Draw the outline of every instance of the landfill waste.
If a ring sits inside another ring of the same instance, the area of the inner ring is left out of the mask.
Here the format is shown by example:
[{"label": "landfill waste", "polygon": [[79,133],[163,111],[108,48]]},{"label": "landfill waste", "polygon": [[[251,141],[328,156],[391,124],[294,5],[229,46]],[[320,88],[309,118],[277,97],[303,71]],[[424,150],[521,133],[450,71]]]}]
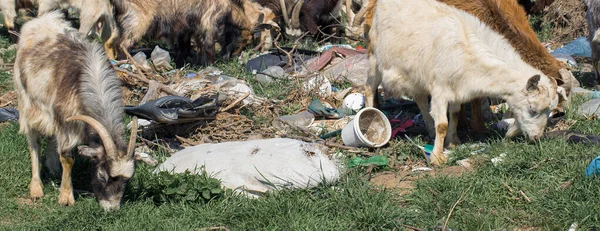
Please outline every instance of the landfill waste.
[{"label": "landfill waste", "polygon": [[323,97],[326,97],[332,94],[333,91],[332,88],[331,82],[326,77],[319,75],[318,75],[311,78],[307,81],[304,84],[304,88],[307,92],[308,91],[318,90],[319,94]]},{"label": "landfill waste", "polygon": [[592,99],[600,98],[600,92],[596,90],[588,90],[583,88],[577,87],[576,87],[572,89],[571,90],[570,94],[573,95],[577,95],[585,97]]},{"label": "landfill waste", "polygon": [[361,157],[356,157],[350,160],[348,164],[348,168],[353,168],[359,166],[367,166],[371,165],[378,166],[387,166],[389,161],[387,157],[382,155],[377,155],[367,158],[369,159],[365,159]]},{"label": "landfill waste", "polygon": [[366,99],[364,95],[360,93],[351,93],[344,98],[343,103],[343,109],[350,110],[356,113],[360,110],[365,107],[365,103]]},{"label": "landfill waste", "polygon": [[11,121],[13,121],[18,120],[19,116],[18,110],[14,108],[0,108],[0,122]]},{"label": "landfill waste", "polygon": [[125,106],[124,109],[127,114],[160,123],[168,124],[189,122],[200,119],[205,119],[205,117],[214,117],[218,110],[217,111],[216,97],[208,98],[199,98],[193,101],[185,97],[173,96],[166,96],[146,103],[139,106]]},{"label": "landfill waste", "polygon": [[290,78],[288,77],[290,76],[285,73],[284,69],[278,66],[271,66],[255,75],[255,79],[259,82],[263,84],[267,84],[271,83],[275,79],[281,79]]},{"label": "landfill waste", "polygon": [[307,111],[303,111],[297,114],[281,116],[280,119],[282,120],[290,123],[297,126],[307,127],[311,125],[315,120],[315,118],[313,114]]},{"label": "landfill waste", "polygon": [[341,134],[344,145],[352,147],[381,147],[388,143],[391,137],[391,124],[387,118],[379,109],[368,107],[361,110],[355,115],[354,119],[347,124],[343,129]]},{"label": "landfill waste", "polygon": [[213,177],[221,180],[223,186],[252,197],[257,197],[265,192],[284,188],[293,189],[314,187],[322,183],[328,183],[337,181],[341,174],[342,168],[338,159],[328,156],[325,148],[322,145],[284,138],[254,140],[229,142],[210,144],[202,144],[186,148],[172,155],[156,168],[156,172],[165,171],[180,173],[188,170],[195,174],[203,165],[206,172]]},{"label": "landfill waste", "polygon": [[495,157],[491,159],[492,164],[495,166],[497,166],[503,162],[505,157],[506,157],[506,153],[502,153],[497,157]]},{"label": "landfill waste", "polygon": [[173,69],[174,68],[170,65],[171,59],[168,51],[161,49],[157,44],[151,54],[151,58],[152,62],[157,70],[161,71],[165,71]]},{"label": "landfill waste", "polygon": [[143,52],[139,52],[133,56],[134,59],[136,63],[146,69],[149,69],[150,67],[147,61],[147,57],[145,53]]},{"label": "landfill waste", "polygon": [[579,106],[578,110],[578,114],[584,117],[588,118],[592,117],[596,117],[596,118],[600,116],[600,99],[594,99],[587,101]]},{"label": "landfill waste", "polygon": [[[248,61],[245,68],[246,72],[249,73],[255,74],[264,70],[272,66],[278,66],[283,67],[288,64],[288,56],[283,52],[277,49],[272,49],[267,53],[259,56]],[[306,61],[318,55],[318,52],[308,50],[298,49],[293,49],[293,52],[289,53],[292,57],[292,65],[297,66],[304,66]],[[292,48],[283,47],[281,48],[287,52],[292,51]]]},{"label": "landfill waste", "polygon": [[586,169],[585,172],[586,177],[592,176],[593,175],[600,174],[600,156],[595,158],[590,162],[590,163]]}]

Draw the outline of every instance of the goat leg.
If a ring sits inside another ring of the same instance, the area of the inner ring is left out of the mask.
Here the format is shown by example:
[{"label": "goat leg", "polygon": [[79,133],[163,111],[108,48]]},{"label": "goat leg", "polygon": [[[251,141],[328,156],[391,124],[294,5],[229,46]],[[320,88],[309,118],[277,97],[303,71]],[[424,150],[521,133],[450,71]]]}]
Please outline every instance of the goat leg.
[{"label": "goat leg", "polygon": [[43,187],[40,176],[40,163],[39,159],[40,143],[40,134],[37,132],[29,130],[27,133],[28,146],[30,154],[31,161],[32,167],[32,178],[30,184],[30,197],[36,199],[34,198],[39,198],[43,197]]},{"label": "goat leg", "polygon": [[69,206],[74,205],[75,201],[74,199],[72,183],[71,176],[72,168],[74,163],[74,159],[69,155],[70,151],[61,151],[60,156],[60,161],[63,169],[62,174],[61,183],[59,191],[58,203],[62,205]]},{"label": "goat leg", "polygon": [[473,132],[481,134],[481,133],[485,133],[489,132],[483,120],[482,109],[482,100],[484,99],[478,98],[471,101],[471,108],[472,106],[471,115],[471,127]]},{"label": "goat leg", "polygon": [[448,126],[448,131],[446,141],[446,146],[449,147],[455,147],[461,144],[461,142],[458,136],[457,132],[457,128],[459,113],[461,108],[461,104],[455,103],[450,103],[448,108],[450,115],[450,120]]}]

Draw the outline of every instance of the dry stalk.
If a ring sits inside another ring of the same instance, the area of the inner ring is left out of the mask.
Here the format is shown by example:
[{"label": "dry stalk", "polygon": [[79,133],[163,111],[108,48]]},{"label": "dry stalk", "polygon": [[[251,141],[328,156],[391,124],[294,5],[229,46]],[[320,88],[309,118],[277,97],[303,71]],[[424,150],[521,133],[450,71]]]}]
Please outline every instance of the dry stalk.
[{"label": "dry stalk", "polygon": [[[151,83],[149,82],[151,81],[144,76],[133,73],[121,68],[114,66],[113,67],[114,69],[127,75],[135,78],[147,84]],[[180,93],[175,91],[169,87],[163,84],[159,83],[159,89],[168,94],[172,95],[179,96],[183,97],[184,95]]]},{"label": "dry stalk", "polygon": [[453,212],[453,211],[458,204],[462,201],[467,192],[471,189],[472,185],[472,183],[467,189],[462,192],[460,197],[459,198],[453,205],[450,210],[448,215],[443,225],[441,230],[444,231],[446,231],[446,228],[450,218]]},{"label": "dry stalk", "polygon": [[248,92],[246,93],[241,97],[237,99],[225,108],[218,111],[223,112],[229,110],[246,98],[251,94]]}]

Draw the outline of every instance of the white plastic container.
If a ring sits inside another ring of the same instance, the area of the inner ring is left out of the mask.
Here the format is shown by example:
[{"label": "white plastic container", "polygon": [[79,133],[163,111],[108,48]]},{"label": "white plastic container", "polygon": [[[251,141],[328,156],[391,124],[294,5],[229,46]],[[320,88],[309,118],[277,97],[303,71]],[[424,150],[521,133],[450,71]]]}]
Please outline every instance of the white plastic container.
[{"label": "white plastic container", "polygon": [[368,107],[361,110],[355,115],[354,119],[347,124],[342,130],[342,138],[343,142],[346,146],[357,147],[380,147],[388,143],[390,139],[392,130],[390,122],[382,112],[375,108]]}]

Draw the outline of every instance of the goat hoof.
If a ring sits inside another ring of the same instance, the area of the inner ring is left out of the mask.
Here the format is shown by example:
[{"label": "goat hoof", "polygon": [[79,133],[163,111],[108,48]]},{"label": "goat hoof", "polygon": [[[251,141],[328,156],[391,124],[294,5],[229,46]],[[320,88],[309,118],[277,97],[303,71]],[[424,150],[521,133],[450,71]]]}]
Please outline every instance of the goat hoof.
[{"label": "goat hoof", "polygon": [[72,192],[70,193],[60,193],[59,197],[58,198],[58,203],[61,205],[67,206],[71,206],[74,205],[75,202],[74,197]]},{"label": "goat hoof", "polygon": [[450,148],[454,148],[460,146],[462,142],[460,140],[457,136],[454,136],[446,139],[447,143],[447,147]]},{"label": "goat hoof", "polygon": [[34,199],[40,198],[44,196],[43,190],[43,186],[40,180],[32,180],[30,184],[30,197]]},{"label": "goat hoof", "polygon": [[440,166],[445,163],[446,163],[446,159],[447,160],[443,153],[439,153],[439,154],[432,153],[430,156],[431,164],[434,166]]}]

